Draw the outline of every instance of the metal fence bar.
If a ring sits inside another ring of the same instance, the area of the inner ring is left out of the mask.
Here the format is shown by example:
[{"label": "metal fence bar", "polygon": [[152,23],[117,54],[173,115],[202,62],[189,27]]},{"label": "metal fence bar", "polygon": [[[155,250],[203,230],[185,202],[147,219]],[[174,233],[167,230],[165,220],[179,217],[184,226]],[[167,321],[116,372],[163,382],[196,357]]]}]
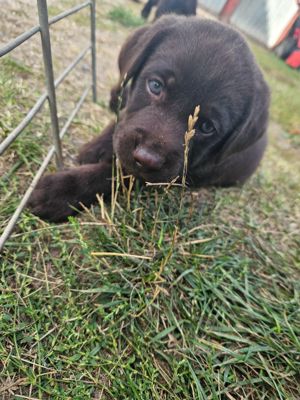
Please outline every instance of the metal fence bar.
[{"label": "metal fence bar", "polygon": [[[0,143],[0,154],[1,156],[4,152],[19,135],[29,124],[42,107],[47,98],[47,93],[42,94],[35,104],[18,126]],[[56,89],[65,78],[85,56],[87,52],[92,48],[89,44],[78,56],[63,72],[54,83],[54,86]]]},{"label": "metal fence bar", "polygon": [[[4,56],[5,55],[17,47],[30,38],[38,32],[40,31],[40,26],[36,26],[20,35],[16,38],[0,49],[0,57]],[[91,0],[89,0],[82,4],[74,7],[61,13],[58,15],[49,19],[49,25],[51,25],[59,21],[64,18],[69,16],[75,13],[88,6],[94,7],[92,5],[92,4]]]},{"label": "metal fence bar", "polygon": [[8,53],[20,45],[31,37],[35,34],[40,31],[40,26],[36,26],[25,32],[16,38],[0,49],[0,57],[1,57]]},{"label": "metal fence bar", "polygon": [[92,78],[93,86],[92,84],[93,97],[93,101],[97,103],[97,85],[96,64],[96,4],[95,0],[92,0],[91,3],[90,14],[91,12],[91,48],[92,68]]},{"label": "metal fence bar", "polygon": [[76,13],[82,9],[92,4],[90,0],[82,4],[74,7],[61,13],[56,16],[49,19],[49,25],[51,25],[59,21],[64,18]]},{"label": "metal fence bar", "polygon": [[[6,241],[12,232],[20,215],[26,206],[28,199],[29,201],[30,196],[48,165],[52,158],[55,152],[54,146],[52,146],[49,151],[42,164],[22,199],[2,234],[0,238],[0,253],[3,248]],[[71,113],[60,133],[60,139],[62,139],[70,125],[83,103],[92,85],[87,85],[89,86],[85,89],[75,107]]]},{"label": "metal fence bar", "polygon": [[54,78],[52,58],[48,16],[47,0],[37,0],[39,18],[42,44],[44,65],[45,71],[47,88],[52,130],[54,145],[56,153],[56,160],[57,166],[60,170],[63,166],[62,150],[59,135],[59,126],[57,112],[56,96],[54,82]]},{"label": "metal fence bar", "polygon": [[[41,35],[47,88],[47,92],[43,93],[32,108],[21,122],[7,137],[0,145],[0,156],[26,127],[38,112],[48,97],[50,108],[52,126],[56,129],[54,135],[54,146],[52,146],[33,179],[17,208],[8,223],[0,238],[0,253],[15,226],[20,215],[25,207],[28,200],[31,194],[55,153],[59,158],[59,149],[57,149],[57,144],[61,146],[61,140],[66,132],[85,99],[91,87],[93,90],[93,101],[97,100],[96,85],[96,27],[95,0],[90,0],[78,6],[72,8],[48,20],[47,0],[37,0],[39,14],[40,26],[35,27],[19,36],[1,49],[0,50],[0,57],[8,53],[39,31]],[[78,56],[63,72],[55,82],[53,72],[49,26],[59,21],[64,18],[77,12],[87,6],[90,6],[91,27],[91,44],[84,49]],[[64,79],[83,58],[89,50],[91,50],[92,66],[92,82],[84,91],[61,131],[59,133],[55,90]],[[56,116],[56,122],[52,121]],[[61,147],[60,148],[60,157],[61,155]]]},{"label": "metal fence bar", "polygon": [[55,82],[54,85],[56,89],[60,84],[66,77],[76,66],[84,57],[91,48],[91,47],[89,44],[76,58],[63,72]]},{"label": "metal fence bar", "polygon": [[91,87],[91,85],[88,85],[88,86],[84,91],[78,102],[73,110],[70,115],[68,119],[62,129],[60,133],[61,140],[69,127],[72,121],[82,105],[83,102],[88,94],[89,91]]},{"label": "metal fence bar", "polygon": [[20,215],[25,207],[27,202],[29,199],[31,194],[36,186],[38,182],[48,165],[55,152],[54,145],[49,151],[41,166],[35,176],[33,180],[22,199],[2,234],[0,238],[0,253],[3,248],[6,241],[10,235]]},{"label": "metal fence bar", "polygon": [[47,98],[47,93],[44,93],[36,102],[35,104],[27,114],[25,117],[13,131],[1,142],[0,147],[0,157],[5,151],[19,135],[29,124],[42,107]]}]

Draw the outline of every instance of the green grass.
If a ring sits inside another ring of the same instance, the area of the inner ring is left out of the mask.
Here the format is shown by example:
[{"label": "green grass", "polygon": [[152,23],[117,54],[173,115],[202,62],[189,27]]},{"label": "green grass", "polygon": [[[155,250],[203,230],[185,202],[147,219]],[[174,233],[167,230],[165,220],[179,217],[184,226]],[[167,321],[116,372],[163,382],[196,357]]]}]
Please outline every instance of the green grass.
[{"label": "green grass", "polygon": [[[8,243],[0,261],[0,399],[108,400],[201,399],[297,400],[300,392],[300,286],[300,226],[300,199],[299,158],[293,141],[283,131],[276,134],[271,124],[269,148],[261,168],[243,188],[217,189],[204,189],[196,193],[186,192],[181,208],[181,188],[136,190],[129,196],[120,194],[114,206],[100,204],[66,224],[57,225],[44,223],[25,211]],[[0,167],[6,174],[0,185],[1,228],[5,225],[17,203],[20,192],[38,164],[47,131],[45,120],[37,120],[2,159]],[[31,71],[10,59],[1,60],[0,77],[1,86],[0,117],[3,136],[8,133],[31,103],[24,95],[30,87]],[[285,101],[287,93],[292,93],[300,75],[289,69],[263,49],[255,47],[255,51],[273,91],[282,105],[282,113],[275,112],[274,97],[270,115],[287,129],[293,129],[299,118],[296,95]],[[285,90],[277,90],[282,83]]]},{"label": "green grass", "polygon": [[[42,159],[46,152],[47,141],[49,128],[49,122],[45,116],[40,116],[31,123],[3,155],[0,160],[1,179],[0,180],[0,223],[1,231],[6,225],[8,216],[11,215],[20,200],[21,195],[27,187],[34,172],[40,164]],[[36,74],[34,75],[31,69],[10,57],[5,57],[1,60],[0,83],[1,88],[0,105],[0,140],[2,141],[16,126],[34,104],[37,94],[32,88],[32,80],[41,78]]]},{"label": "green grass", "polygon": [[135,15],[132,11],[127,8],[120,6],[116,6],[111,10],[109,11],[108,16],[110,20],[117,22],[122,25],[126,27],[138,27],[144,24],[144,20],[140,17]]},{"label": "green grass", "polygon": [[[31,216],[23,216],[20,233],[9,243],[7,255],[2,264],[1,279],[2,284],[1,355],[4,365],[2,372],[3,387],[19,378],[18,393],[40,398],[63,399],[88,399],[101,392],[104,399],[219,399],[237,396],[258,399],[296,399],[298,392],[300,337],[299,304],[299,272],[293,264],[297,247],[296,237],[282,245],[290,233],[279,229],[289,210],[279,216],[277,202],[266,204],[268,196],[273,195],[270,183],[261,177],[242,190],[212,191],[192,200],[187,196],[183,209],[179,211],[180,196],[175,189],[167,193],[157,192],[152,189],[131,195],[129,210],[126,198],[120,197],[113,219],[109,210],[104,211],[96,208],[82,219],[72,218],[69,224],[57,226],[35,224]],[[239,220],[229,221],[233,202],[240,211]],[[106,257],[93,256],[92,251],[120,254]],[[293,189],[287,182],[284,187],[287,197]],[[268,214],[264,221],[254,209]],[[259,191],[265,191],[262,196],[256,196]],[[133,256],[121,257],[124,252]]]},{"label": "green grass", "polygon": [[0,84],[1,89],[0,106],[1,111],[0,128],[0,137],[1,139],[5,138],[7,133],[11,130],[15,122],[20,115],[20,109],[25,106],[29,101],[23,98],[24,88],[24,82],[32,73],[30,69],[25,65],[21,64],[10,57],[4,57],[1,61]]},{"label": "green grass", "polygon": [[300,75],[299,71],[290,68],[280,59],[276,55],[271,53],[258,45],[252,44],[252,48],[265,74],[266,80],[272,89],[271,110],[272,118],[279,123],[289,132],[293,134],[300,135],[300,98],[299,94],[300,90]]},{"label": "green grass", "polygon": [[[73,0],[65,0],[58,6],[53,4],[48,6],[48,10],[49,18],[53,17],[69,9],[75,5]],[[78,26],[83,27],[89,27],[90,25],[90,13],[88,9],[84,9],[76,13],[71,16],[72,19]],[[97,7],[97,2],[96,5]]]}]

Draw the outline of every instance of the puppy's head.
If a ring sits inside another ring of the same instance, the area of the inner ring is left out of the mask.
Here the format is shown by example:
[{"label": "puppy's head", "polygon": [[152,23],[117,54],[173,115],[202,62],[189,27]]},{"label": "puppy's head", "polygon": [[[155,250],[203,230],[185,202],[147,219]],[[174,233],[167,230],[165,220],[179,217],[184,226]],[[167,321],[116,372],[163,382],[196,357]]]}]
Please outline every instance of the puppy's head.
[{"label": "puppy's head", "polygon": [[201,109],[194,137],[190,145],[188,178],[198,184],[209,182],[212,167],[223,162],[234,153],[242,151],[257,141],[263,134],[266,128],[269,97],[267,87],[246,43],[239,33],[220,23],[204,19],[168,16],[163,18],[148,28],[143,28],[132,36],[122,50],[119,61],[121,73],[125,84],[129,82],[127,92],[125,107],[121,112],[114,136],[114,149],[125,171],[150,182],[167,182],[183,173],[184,137],[187,127],[188,116],[193,113],[196,106],[200,105]]}]

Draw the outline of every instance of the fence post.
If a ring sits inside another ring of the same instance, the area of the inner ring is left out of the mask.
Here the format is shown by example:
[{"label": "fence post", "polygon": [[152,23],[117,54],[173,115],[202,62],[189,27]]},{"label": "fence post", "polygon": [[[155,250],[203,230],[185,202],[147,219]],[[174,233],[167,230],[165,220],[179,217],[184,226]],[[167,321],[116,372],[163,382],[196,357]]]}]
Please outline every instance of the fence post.
[{"label": "fence post", "polygon": [[60,170],[63,166],[63,162],[62,153],[61,142],[59,134],[59,126],[57,112],[56,94],[55,90],[52,58],[50,37],[49,28],[48,12],[47,5],[47,0],[37,0],[40,27],[42,47],[43,51],[43,57],[47,90],[48,98],[51,120],[53,139],[56,155],[56,160],[57,166]]},{"label": "fence post", "polygon": [[97,103],[97,84],[96,63],[96,2],[97,1],[93,0],[91,2],[91,49],[92,69],[92,83],[93,101]]}]

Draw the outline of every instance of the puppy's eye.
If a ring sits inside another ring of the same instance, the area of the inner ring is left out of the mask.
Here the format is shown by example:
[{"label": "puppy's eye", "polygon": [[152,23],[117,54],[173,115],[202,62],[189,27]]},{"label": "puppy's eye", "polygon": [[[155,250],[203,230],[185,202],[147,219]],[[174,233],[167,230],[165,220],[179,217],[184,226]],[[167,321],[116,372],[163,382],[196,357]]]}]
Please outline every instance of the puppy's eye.
[{"label": "puppy's eye", "polygon": [[151,79],[147,81],[147,85],[149,90],[153,95],[158,96],[162,93],[163,87],[163,83],[160,81],[156,79]]},{"label": "puppy's eye", "polygon": [[200,131],[204,134],[206,135],[210,135],[214,133],[215,131],[216,130],[214,125],[213,122],[207,119],[207,120],[200,121],[199,126]]}]

